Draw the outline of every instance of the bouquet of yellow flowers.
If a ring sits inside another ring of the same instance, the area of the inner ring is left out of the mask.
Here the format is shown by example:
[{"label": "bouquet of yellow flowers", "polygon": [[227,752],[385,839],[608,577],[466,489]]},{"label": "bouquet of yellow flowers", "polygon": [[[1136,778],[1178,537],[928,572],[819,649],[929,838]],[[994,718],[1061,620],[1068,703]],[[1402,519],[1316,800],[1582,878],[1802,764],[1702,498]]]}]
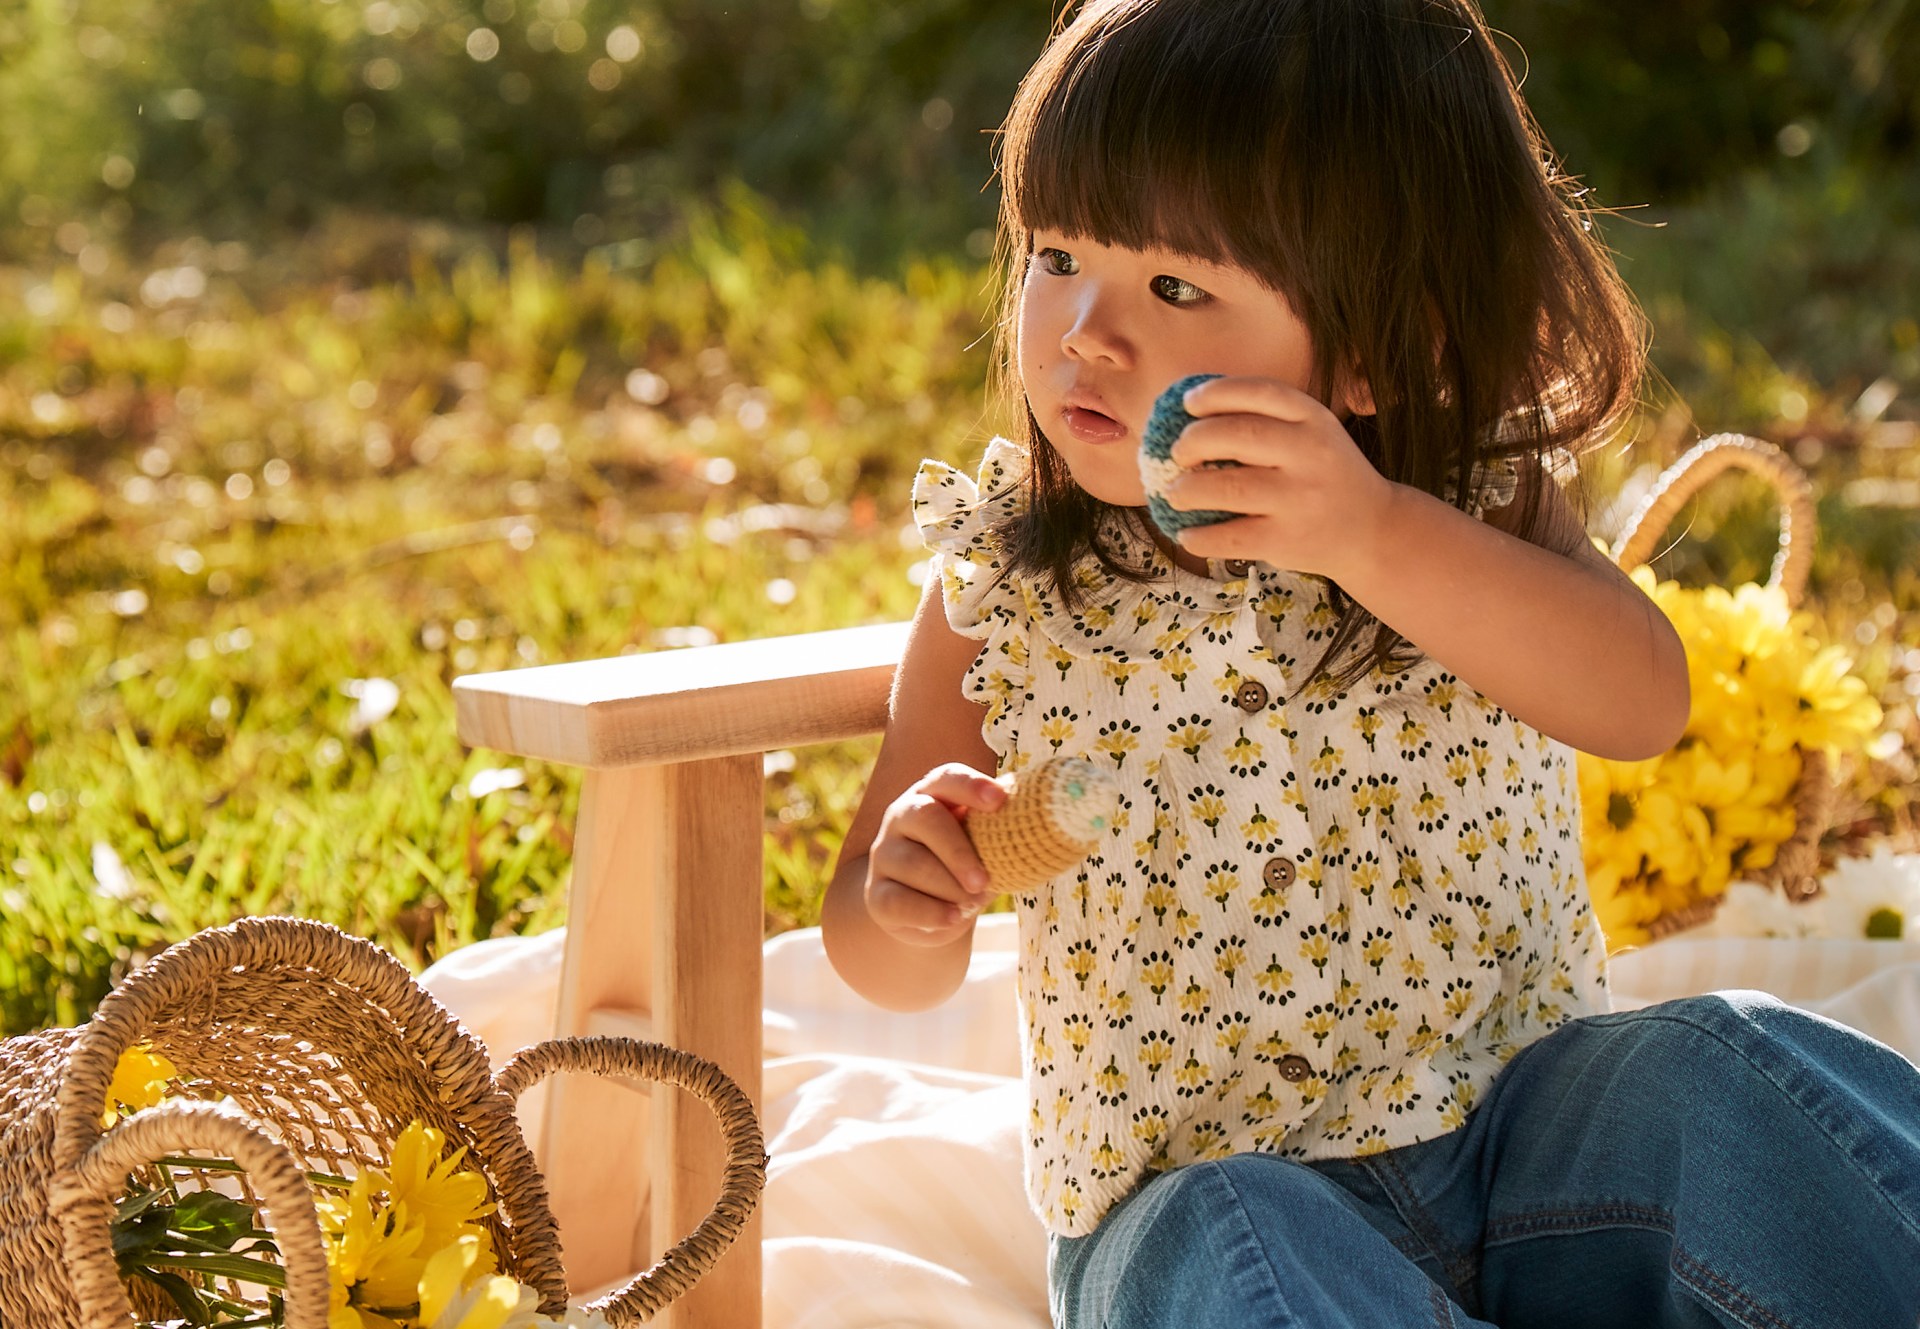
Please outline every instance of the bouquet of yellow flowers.
[{"label": "bouquet of yellow flowers", "polygon": [[1659,919],[1696,912],[1725,893],[1729,882],[1773,865],[1778,850],[1797,832],[1794,793],[1802,778],[1804,754],[1818,750],[1830,758],[1859,743],[1879,725],[1882,714],[1843,648],[1817,640],[1808,614],[1791,611],[1783,588],[1746,584],[1731,592],[1719,587],[1691,589],[1660,581],[1643,565],[1629,574],[1673,623],[1687,650],[1693,706],[1685,734],[1670,751],[1643,761],[1614,761],[1582,753],[1578,763],[1588,886],[1611,947],[1644,942]]},{"label": "bouquet of yellow flowers", "polygon": [[[495,1211],[484,1175],[461,1167],[466,1148],[446,1154],[447,1135],[415,1119],[398,1135],[389,1165],[350,1179],[313,1171],[304,1174],[316,1193],[329,1277],[329,1329],[610,1329],[605,1314],[569,1308],[553,1318],[539,1314],[540,1292],[501,1272],[489,1230],[478,1221]],[[228,1159],[180,1156],[159,1159],[116,1203],[112,1227],[112,1247],[123,1279],[150,1284],[180,1316],[166,1325],[278,1326],[284,1324],[285,1274],[273,1238],[261,1223],[257,1204],[224,1188],[190,1189],[193,1178],[239,1173],[239,1165]],[[169,1060],[143,1043],[122,1053],[109,1094],[108,1121],[192,1095]],[[256,1303],[236,1302],[224,1294],[219,1280],[256,1287],[265,1294]]]},{"label": "bouquet of yellow flowers", "polygon": [[[1777,880],[1791,899],[1819,891],[1817,845],[1827,814],[1828,764],[1879,726],[1883,715],[1841,647],[1820,642],[1811,616],[1795,610],[1809,570],[1816,513],[1806,475],[1772,445],[1736,434],[1705,439],[1661,474],[1627,524],[1611,556],[1672,621],[1687,653],[1692,709],[1684,735],[1669,752],[1642,761],[1615,761],[1581,753],[1578,762],[1587,884],[1611,950],[1638,943],[1708,919],[1734,879]],[[1683,502],[1719,472],[1737,465],[1772,482],[1782,507],[1780,549],[1767,585],[1691,589],[1658,580],[1644,562]]]},{"label": "bouquet of yellow flowers", "polygon": [[[521,1050],[495,1073],[486,1050],[386,951],[320,922],[287,918],[249,918],[198,933],[147,961],[106,996],[83,1026],[0,1039],[0,1324],[21,1329],[176,1329],[188,1325],[305,1329],[613,1329],[647,1320],[697,1282],[743,1232],[764,1184],[766,1159],[757,1115],[747,1095],[712,1063],[666,1045],[616,1037],[553,1039]],[[705,1219],[648,1270],[583,1310],[570,1308],[556,1220],[513,1108],[521,1093],[555,1072],[677,1085],[716,1113],[727,1152],[720,1199]]]}]

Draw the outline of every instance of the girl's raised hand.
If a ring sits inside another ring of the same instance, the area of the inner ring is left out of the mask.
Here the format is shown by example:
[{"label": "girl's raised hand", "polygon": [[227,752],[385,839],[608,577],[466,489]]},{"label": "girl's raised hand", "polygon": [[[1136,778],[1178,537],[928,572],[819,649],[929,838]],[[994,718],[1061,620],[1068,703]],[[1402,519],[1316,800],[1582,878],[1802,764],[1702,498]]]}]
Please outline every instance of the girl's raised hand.
[{"label": "girl's raised hand", "polygon": [[944,946],[959,937],[992,896],[991,884],[962,823],[968,812],[996,810],[1007,798],[1007,790],[991,778],[964,764],[952,763],[938,767],[899,795],[887,808],[868,855],[865,903],[870,916],[883,931],[902,943],[925,947]]},{"label": "girl's raised hand", "polygon": [[[1234,520],[1185,529],[1179,536],[1180,547],[1200,557],[1254,561],[1340,580],[1379,540],[1396,486],[1371,465],[1335,415],[1318,400],[1276,378],[1215,377],[1185,394],[1186,409],[1195,418],[1173,446],[1171,457],[1183,470],[1163,491],[1168,504],[1180,510],[1214,509],[1243,514]],[[1207,467],[1206,462],[1238,462],[1239,466]]]}]

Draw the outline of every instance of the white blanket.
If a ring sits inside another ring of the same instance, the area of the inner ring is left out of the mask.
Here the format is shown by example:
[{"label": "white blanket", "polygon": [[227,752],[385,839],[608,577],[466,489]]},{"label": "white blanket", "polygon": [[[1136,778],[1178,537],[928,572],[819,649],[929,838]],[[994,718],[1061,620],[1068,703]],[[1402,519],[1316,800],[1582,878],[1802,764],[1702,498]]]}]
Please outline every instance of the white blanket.
[{"label": "white blanket", "polygon": [[[937,1011],[905,1016],[873,1007],[841,982],[825,956],[818,928],[787,933],[765,943],[763,1124],[770,1158],[764,1210],[764,1327],[777,1329],[1046,1329],[1045,1232],[1023,1197],[1019,1137],[1024,1113],[1013,980],[1016,941],[1012,914],[982,916],[969,972],[961,990]],[[1757,988],[1866,1032],[1920,1064],[1920,942],[1700,938],[1679,937],[1613,958],[1614,1002],[1623,1009],[1692,993],[1736,987]],[[455,951],[428,970],[421,981],[488,1046],[497,1065],[519,1048],[551,1036],[564,934],[554,931],[537,937],[492,939]],[[539,1099],[533,1094],[523,1106],[531,1138],[538,1138]]]}]

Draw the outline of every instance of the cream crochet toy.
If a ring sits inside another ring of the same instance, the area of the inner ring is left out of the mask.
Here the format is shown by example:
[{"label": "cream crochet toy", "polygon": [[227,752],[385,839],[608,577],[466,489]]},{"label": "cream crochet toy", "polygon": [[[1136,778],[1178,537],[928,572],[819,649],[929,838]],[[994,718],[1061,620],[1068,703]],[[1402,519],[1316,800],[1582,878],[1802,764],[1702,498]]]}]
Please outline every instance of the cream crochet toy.
[{"label": "cream crochet toy", "polygon": [[992,812],[971,812],[964,824],[997,892],[1016,892],[1034,889],[1085,860],[1111,826],[1119,801],[1119,786],[1111,774],[1083,757],[1050,758],[1000,778],[1010,793],[1004,805]]}]

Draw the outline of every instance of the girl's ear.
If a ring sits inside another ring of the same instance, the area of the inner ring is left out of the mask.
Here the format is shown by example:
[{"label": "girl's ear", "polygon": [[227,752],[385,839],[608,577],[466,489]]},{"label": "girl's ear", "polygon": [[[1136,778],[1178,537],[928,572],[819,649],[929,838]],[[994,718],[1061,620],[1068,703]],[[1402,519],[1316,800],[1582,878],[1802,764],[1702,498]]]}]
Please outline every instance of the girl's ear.
[{"label": "girl's ear", "polygon": [[1378,412],[1369,382],[1356,365],[1352,367],[1343,375],[1337,391],[1341,408],[1351,415],[1373,415]]}]

